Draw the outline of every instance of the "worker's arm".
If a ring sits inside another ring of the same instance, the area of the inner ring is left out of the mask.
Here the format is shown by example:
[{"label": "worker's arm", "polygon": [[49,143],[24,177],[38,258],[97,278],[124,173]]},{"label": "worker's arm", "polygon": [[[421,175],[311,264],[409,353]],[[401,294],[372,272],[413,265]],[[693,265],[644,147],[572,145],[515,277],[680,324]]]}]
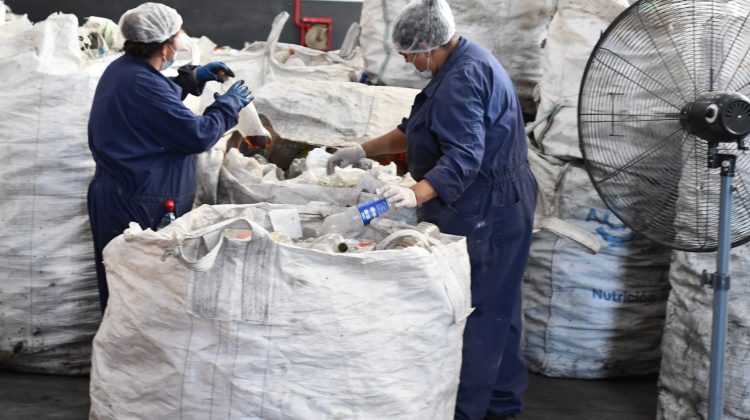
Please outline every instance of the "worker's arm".
[{"label": "worker's arm", "polygon": [[413,186],[411,188],[415,195],[417,204],[422,204],[438,196],[437,192],[432,185],[427,179],[423,179]]},{"label": "worker's arm", "polygon": [[333,174],[335,167],[351,165],[366,157],[371,157],[385,154],[402,152],[406,150],[406,137],[404,133],[398,129],[395,129],[382,136],[367,141],[359,145],[339,149],[328,159],[327,166],[327,174]]},{"label": "worker's arm", "polygon": [[392,207],[398,207],[413,208],[426,202],[436,197],[437,192],[428,180],[423,179],[410,188],[389,184],[378,190],[379,194],[383,195]]},{"label": "worker's arm", "polygon": [[379,155],[399,153],[406,150],[406,137],[404,132],[398,129],[393,129],[393,130],[379,137],[367,141],[361,144],[362,147],[367,157],[379,156]]}]

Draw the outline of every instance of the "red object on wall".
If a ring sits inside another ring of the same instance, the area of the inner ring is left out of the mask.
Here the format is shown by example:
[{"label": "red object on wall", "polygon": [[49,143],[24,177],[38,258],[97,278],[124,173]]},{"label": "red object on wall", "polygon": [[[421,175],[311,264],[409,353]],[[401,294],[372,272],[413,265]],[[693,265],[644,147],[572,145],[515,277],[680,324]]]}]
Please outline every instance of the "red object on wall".
[{"label": "red object on wall", "polygon": [[300,45],[305,45],[305,37],[308,30],[315,24],[321,24],[327,26],[327,46],[325,50],[326,51],[332,50],[332,19],[328,17],[324,18],[318,17],[301,17],[301,0],[295,0],[294,5],[295,8],[294,13],[295,25],[300,28]]}]

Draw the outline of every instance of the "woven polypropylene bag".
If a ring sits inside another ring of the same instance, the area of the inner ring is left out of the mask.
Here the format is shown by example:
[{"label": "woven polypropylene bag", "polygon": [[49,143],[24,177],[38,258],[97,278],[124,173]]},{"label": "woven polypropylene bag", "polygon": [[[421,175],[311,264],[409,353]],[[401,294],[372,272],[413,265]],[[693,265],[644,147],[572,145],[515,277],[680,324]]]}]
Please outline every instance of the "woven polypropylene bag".
[{"label": "woven polypropylene bag", "polygon": [[[461,362],[462,334],[470,303],[468,258],[464,238],[445,235],[431,249],[415,248],[376,251],[358,254],[334,254],[276,242],[269,237],[268,209],[297,208],[305,231],[319,228],[323,213],[319,207],[260,204],[244,206],[201,206],[158,233],[133,228],[111,242],[103,252],[110,285],[109,306],[94,343],[91,390],[92,418],[231,418],[294,419],[326,418],[397,419],[452,419]],[[397,228],[371,227],[370,234],[383,239]]]}]

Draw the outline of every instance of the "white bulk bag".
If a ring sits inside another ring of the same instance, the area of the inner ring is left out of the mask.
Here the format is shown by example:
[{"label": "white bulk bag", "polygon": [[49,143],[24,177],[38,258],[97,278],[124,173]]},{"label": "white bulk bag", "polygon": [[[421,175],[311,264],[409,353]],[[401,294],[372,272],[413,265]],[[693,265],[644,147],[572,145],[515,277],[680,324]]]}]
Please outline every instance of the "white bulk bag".
[{"label": "white bulk bag", "polygon": [[[226,155],[219,174],[216,204],[242,204],[269,203],[303,205],[312,202],[322,202],[342,206],[351,206],[371,200],[376,197],[371,188],[365,189],[360,185],[353,187],[319,185],[305,182],[314,180],[315,176],[312,172],[325,171],[325,162],[312,162],[328,154],[317,148],[309,153],[307,158],[308,168],[302,175],[294,179],[279,181],[273,172],[276,166],[272,164],[261,165],[254,159],[243,156],[237,149],[231,149]],[[415,226],[418,220],[416,210],[402,208],[393,210],[383,217],[404,222]],[[406,176],[396,184],[408,187],[414,183],[410,176]],[[366,172],[348,167],[329,178],[333,179],[343,172]],[[382,180],[372,177],[372,184],[385,184]],[[313,168],[310,163],[316,163],[324,165]],[[374,170],[367,173],[373,175]]]},{"label": "white bulk bag", "polygon": [[322,201],[343,206],[351,206],[373,196],[369,194],[363,193],[361,189],[351,188],[337,188],[297,183],[292,180],[282,182],[265,180],[263,176],[257,172],[262,169],[255,159],[245,157],[236,149],[231,149],[226,155],[219,174],[217,197],[217,204],[246,204],[266,202],[273,203],[302,205],[314,201]]},{"label": "white bulk bag", "polygon": [[583,378],[596,378],[648,374],[658,372],[662,330],[669,285],[667,280],[671,251],[635,234],[607,209],[592,186],[588,176],[580,163],[556,166],[542,159],[530,159],[532,169],[539,180],[542,201],[553,208],[555,217],[600,238],[601,247],[596,255],[564,235],[559,235],[548,230],[539,230],[533,237],[524,283],[525,342],[524,352],[531,369],[549,376]]},{"label": "white bulk bag", "polygon": [[[13,20],[3,24],[4,21],[0,21],[0,43],[18,34],[26,31],[31,29],[32,25],[27,16],[25,15],[16,20]],[[4,6],[0,5],[0,9],[4,9]]]},{"label": "white bulk bag", "polygon": [[[206,419],[221,418],[303,419],[326,418],[369,419],[452,419],[460,370],[463,328],[470,308],[469,265],[464,238],[444,235],[429,249],[415,247],[354,254],[336,254],[274,242],[269,236],[268,209],[297,208],[305,231],[319,229],[323,215],[341,208],[260,204],[247,206],[203,206],[187,214],[160,232],[131,228],[111,242],[103,252],[110,284],[110,302],[94,343],[91,384],[91,418],[116,419],[129,417]],[[393,222],[368,228],[370,238],[381,239],[399,228]]]},{"label": "white bulk bag", "polygon": [[[234,80],[244,80],[246,85],[253,91],[259,87],[271,81],[293,77],[314,80],[328,80],[349,81],[357,78],[362,69],[361,63],[356,60],[347,60],[336,54],[317,50],[294,44],[279,43],[278,39],[285,24],[289,17],[288,12],[282,12],[274,20],[267,41],[263,42],[254,42],[241,51],[221,49],[212,52],[208,61],[221,61],[226,63],[234,72],[236,76]],[[293,65],[279,60],[288,58],[291,49],[295,50],[295,54],[308,65]],[[203,93],[202,97],[205,107],[213,101],[213,91]]]},{"label": "white bulk bag", "polygon": [[[713,315],[713,290],[700,285],[700,277],[703,270],[713,274],[716,270],[716,253],[689,253],[675,251],[670,272],[672,290],[669,297],[662,349],[663,354],[658,384],[659,393],[657,419],[662,420],[707,418],[708,405],[711,338]],[[723,385],[724,389],[723,420],[746,420],[750,414],[750,325],[750,261],[750,245],[732,248],[729,266],[732,286],[729,291],[727,333]]]},{"label": "white bulk bag", "polygon": [[95,87],[108,61],[86,62],[82,59],[77,36],[78,23],[75,16],[55,14],[32,28],[0,43],[0,135],[4,160],[0,170],[0,279],[0,368],[59,374],[83,374],[88,372],[92,338],[101,319],[94,263],[93,243],[87,213],[86,192],[95,167],[87,145],[87,123]]},{"label": "white bulk bag", "polygon": [[579,143],[577,120],[577,112],[578,98],[582,77],[591,53],[602,33],[617,16],[629,6],[627,0],[559,0],[556,12],[549,26],[549,31],[543,53],[542,76],[539,86],[540,101],[536,116],[537,128],[532,132],[537,144],[545,154],[567,159],[581,158]]},{"label": "white bulk bag", "polygon": [[388,85],[422,89],[428,82],[417,76],[414,71],[414,66],[406,62],[393,47],[391,41],[392,23],[402,9],[408,4],[411,0],[363,0],[362,9],[359,23],[361,27],[359,43],[364,60],[366,70],[374,82]]},{"label": "white bulk bag", "polygon": [[[285,11],[275,18],[267,41],[253,43],[241,51],[224,49],[206,52],[208,61],[223,61],[235,72],[235,77],[224,83],[208,82],[201,95],[195,111],[200,114],[214,102],[214,93],[222,93],[237,80],[243,80],[258,99],[257,89],[268,83],[289,78],[304,78],[308,84],[329,81],[349,82],[361,73],[362,65],[358,56],[348,60],[333,53],[316,50],[298,45],[279,43],[278,39],[289,16]],[[252,136],[256,135],[271,136],[262,125],[255,108],[256,100],[239,113],[238,128],[243,136]],[[292,50],[298,59],[308,65],[293,65],[286,62]]]},{"label": "white bulk bag", "polygon": [[409,113],[415,97],[419,91],[413,89],[378,86],[370,86],[358,83],[330,81],[314,81],[296,78],[266,84],[254,92],[254,102],[258,112],[269,120],[274,132],[283,139],[315,146],[339,146],[347,142],[361,142],[384,134],[396,128]]},{"label": "white bulk bag", "polygon": [[[493,53],[508,71],[526,112],[533,112],[533,90],[541,78],[541,49],[549,21],[554,11],[557,0],[451,0],[450,4],[456,23],[457,34],[483,46]],[[410,0],[364,0],[362,4],[360,46],[367,71],[376,82],[394,86],[422,88],[427,82],[415,75],[413,65],[407,63],[392,47],[391,34],[393,21]]]}]

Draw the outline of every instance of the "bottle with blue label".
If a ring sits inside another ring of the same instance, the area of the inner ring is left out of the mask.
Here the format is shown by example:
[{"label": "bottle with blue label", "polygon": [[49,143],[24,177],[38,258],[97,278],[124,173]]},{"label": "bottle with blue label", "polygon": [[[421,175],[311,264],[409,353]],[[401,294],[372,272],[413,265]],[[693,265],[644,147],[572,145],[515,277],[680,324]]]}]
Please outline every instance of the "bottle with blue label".
[{"label": "bottle with blue label", "polygon": [[391,209],[385,198],[379,197],[372,200],[349,208],[343,212],[331,215],[324,220],[322,230],[323,234],[338,233],[346,237],[350,237],[355,236],[360,233],[363,227],[370,224],[373,219],[382,215]]}]

